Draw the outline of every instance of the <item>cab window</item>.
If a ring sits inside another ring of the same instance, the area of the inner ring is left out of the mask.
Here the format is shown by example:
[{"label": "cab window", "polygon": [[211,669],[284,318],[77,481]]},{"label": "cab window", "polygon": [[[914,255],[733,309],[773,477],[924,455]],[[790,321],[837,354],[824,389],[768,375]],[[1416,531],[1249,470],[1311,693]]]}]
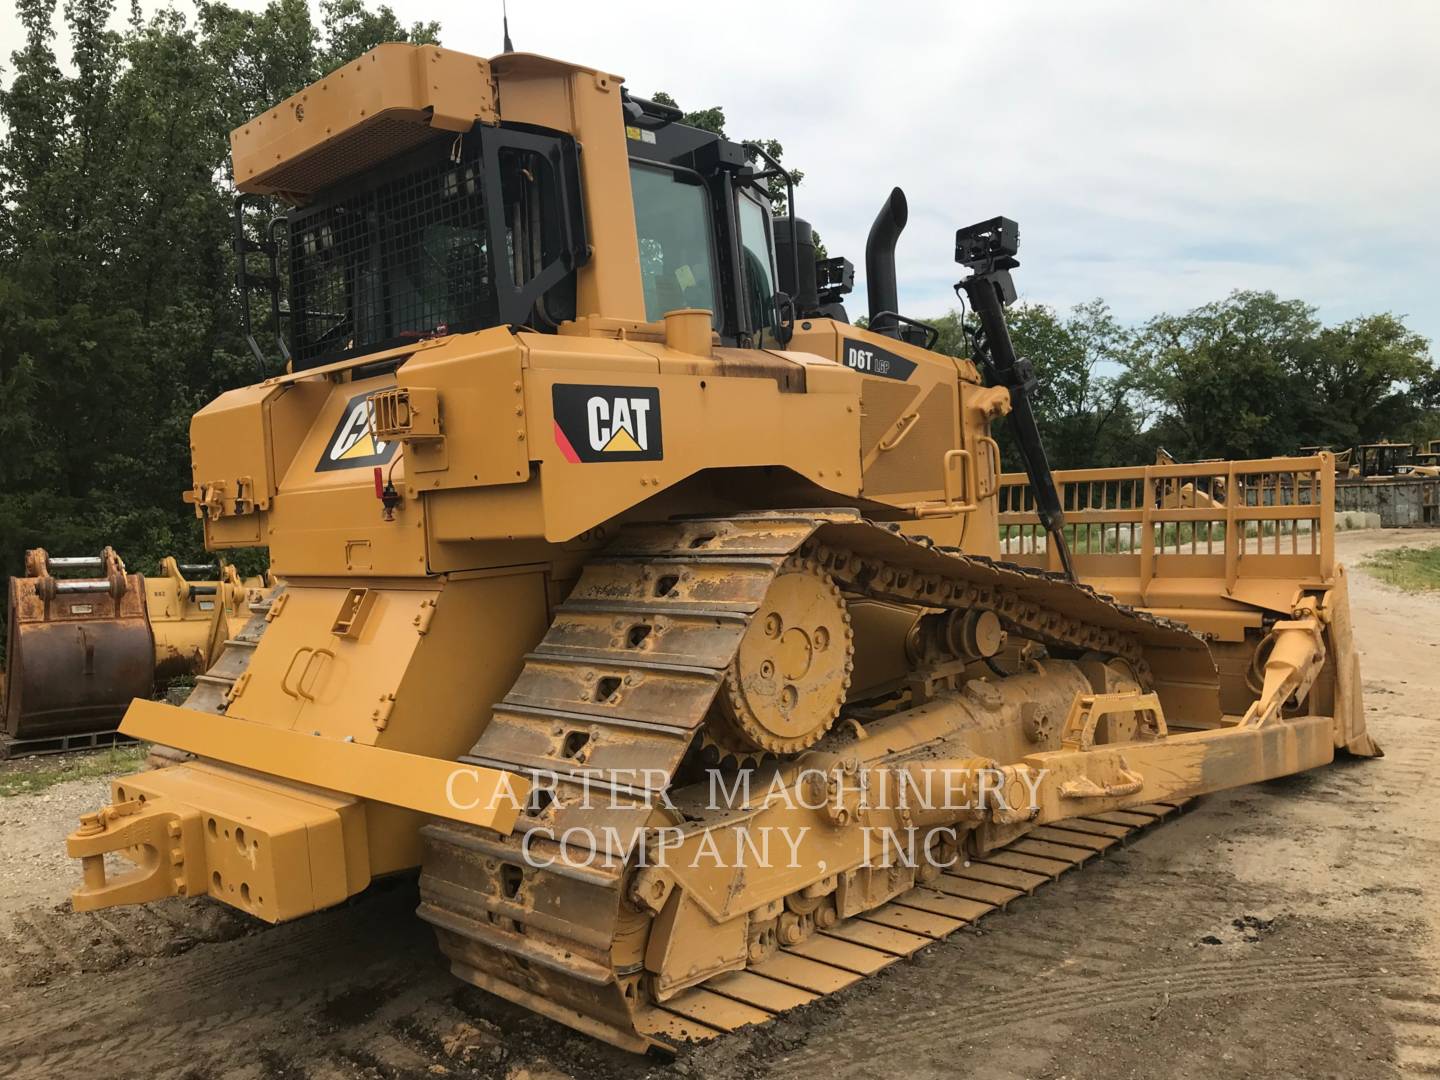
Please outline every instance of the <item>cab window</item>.
[{"label": "cab window", "polygon": [[639,256],[647,321],[658,321],[666,312],[687,307],[716,311],[714,287],[714,250],[705,187],[685,173],[632,161],[631,180],[639,245]]},{"label": "cab window", "polygon": [[767,219],[768,215],[761,205],[745,194],[740,194],[738,202],[742,259],[744,263],[744,278],[745,300],[749,325],[757,331],[774,326],[775,318],[774,308],[775,286],[772,251]]}]

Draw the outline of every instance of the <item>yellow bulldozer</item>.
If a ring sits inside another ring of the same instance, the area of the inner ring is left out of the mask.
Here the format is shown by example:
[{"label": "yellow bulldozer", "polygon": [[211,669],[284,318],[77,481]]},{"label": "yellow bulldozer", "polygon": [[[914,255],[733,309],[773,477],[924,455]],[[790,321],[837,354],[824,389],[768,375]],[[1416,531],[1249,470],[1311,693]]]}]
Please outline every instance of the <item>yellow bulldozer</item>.
[{"label": "yellow bulldozer", "polygon": [[[842,988],[1020,895],[1198,794],[1379,752],[1366,734],[1343,570],[1334,561],[1330,457],[1152,467],[1057,480],[1047,465],[1027,395],[1035,379],[1005,329],[1019,239],[1015,222],[995,217],[956,232],[962,286],[980,328],[971,360],[934,352],[935,331],[898,311],[894,253],[908,210],[898,188],[884,202],[867,239],[868,326],[848,321],[849,262],[818,258],[793,193],[774,214],[769,181],[789,179],[763,151],[699,130],[606,71],[517,52],[484,59],[435,46],[377,48],[232,132],[237,241],[246,294],[269,295],[269,315],[250,327],[257,356],[281,349],[284,373],[223,394],[193,417],[193,504],[212,550],[265,544],[284,585],[262,605],[185,707],[135,700],[121,730],[194,757],[114,781],[111,805],[85,817],[67,847],[82,864],[76,911],[176,896],[207,897],[275,923],[339,904],[381,876],[419,870],[420,908],[458,978],[632,1051],[730,1031]],[[1269,499],[1170,499],[1197,472]],[[1027,470],[1003,483],[992,425],[1005,419]],[[1194,551],[1173,530],[1200,520],[1230,523]],[[1129,531],[1123,552],[1075,542],[1089,529]],[[1001,532],[1046,539],[1009,557]],[[1246,538],[1251,522],[1308,525],[1280,530]],[[259,326],[284,321],[273,347]]]}]

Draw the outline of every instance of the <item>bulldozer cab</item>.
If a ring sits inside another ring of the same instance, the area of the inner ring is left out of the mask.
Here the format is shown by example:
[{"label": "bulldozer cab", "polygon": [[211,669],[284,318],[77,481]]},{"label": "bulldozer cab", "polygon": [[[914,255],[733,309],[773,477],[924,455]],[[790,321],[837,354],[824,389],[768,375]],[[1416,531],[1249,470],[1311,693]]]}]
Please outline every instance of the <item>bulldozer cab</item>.
[{"label": "bulldozer cab", "polygon": [[1414,446],[1408,443],[1381,442],[1373,444],[1363,444],[1357,447],[1359,475],[1363,478],[1396,476],[1405,465],[1410,462]]},{"label": "bulldozer cab", "polygon": [[[474,333],[495,332],[494,349],[523,350],[526,368],[562,369],[580,339],[617,342],[599,395],[533,383],[561,432],[556,463],[665,460],[667,467],[639,475],[635,502],[709,469],[788,468],[791,504],[834,505],[835,495],[864,496],[881,516],[950,518],[930,534],[988,548],[1000,451],[981,429],[1008,412],[1013,390],[983,391],[976,364],[932,352],[936,331],[897,313],[893,251],[907,212],[898,188],[886,199],[866,247],[870,318],[866,328],[852,327],[842,301],[854,284],[847,259],[817,260],[811,226],[794,214],[793,181],[765,151],[683,123],[678,109],[630,95],[617,75],[515,52],[486,60],[430,46],[384,45],[231,133],[237,188],[235,235],[247,336],[268,372],[284,357],[286,386],[319,400],[311,373],[354,384],[368,401],[397,379],[422,378],[420,349],[476,347]],[[687,423],[688,444],[648,445],[633,415],[659,420],[658,397],[619,394],[613,372],[727,376],[726,385],[701,380],[694,404],[714,419],[712,434]],[[376,492],[394,482],[393,504],[409,481],[391,469],[393,446],[415,434],[396,427],[383,439],[352,391],[321,466],[333,485],[364,476],[341,472],[363,460],[387,470]],[[224,500],[242,516],[264,509],[280,478],[238,469],[218,428],[197,461],[199,483],[189,496],[212,522]],[[543,487],[545,538],[566,541],[624,511],[590,483],[573,492],[561,486],[580,474],[557,468]],[[526,433],[453,480],[474,486],[527,480],[550,457]],[[826,457],[821,431],[855,442],[844,468],[800,467],[793,450],[807,444]],[[411,451],[401,469],[441,473],[458,447],[436,431],[428,461]],[[769,441],[743,437],[747,453],[735,455],[737,418],[770,411]],[[258,543],[257,531],[237,521],[233,530],[206,525],[211,543]],[[497,388],[516,383],[493,365]],[[268,293],[267,316],[250,302]],[[783,214],[771,197],[787,190]],[[275,338],[261,345],[263,322]]]},{"label": "bulldozer cab", "polygon": [[[753,346],[782,339],[781,315],[794,310],[777,303],[776,231],[766,179],[782,173],[752,166],[742,145],[680,122],[679,110],[630,95],[614,78],[590,72],[590,88],[620,99],[622,125],[556,109],[543,87],[527,102],[525,91],[576,73],[569,65],[514,53],[488,62],[467,56],[489,79],[461,76],[479,105],[439,88],[427,96],[405,84],[415,65],[458,65],[460,53],[384,45],[329,80],[358,79],[390,105],[366,121],[322,113],[305,93],[235,133],[235,166],[240,188],[235,221],[247,331],[258,358],[267,352],[256,340],[250,300],[257,291],[268,292],[271,329],[280,352],[296,372],[445,335],[507,325],[552,332],[596,306],[576,304],[585,279],[596,279],[590,293],[624,291],[627,299],[600,309],[652,324],[679,308],[708,310],[721,345]],[[337,137],[317,137],[319,123],[349,120],[349,130]],[[622,200],[634,208],[634,218],[615,228],[614,206]],[[588,148],[606,144],[609,154],[589,153],[582,171],[578,138],[584,132]],[[266,219],[264,195],[288,204],[282,215]],[[268,168],[258,163],[281,143],[281,162]],[[498,113],[496,81],[506,86],[506,115]],[[616,233],[619,244],[596,244],[600,228]],[[541,122],[508,119],[534,111]]]}]

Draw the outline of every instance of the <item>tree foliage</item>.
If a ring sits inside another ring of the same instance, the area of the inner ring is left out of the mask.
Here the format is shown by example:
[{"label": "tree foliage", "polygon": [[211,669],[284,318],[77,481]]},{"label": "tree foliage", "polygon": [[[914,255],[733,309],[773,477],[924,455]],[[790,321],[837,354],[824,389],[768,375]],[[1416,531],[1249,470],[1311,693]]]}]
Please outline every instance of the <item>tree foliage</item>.
[{"label": "tree foliage", "polygon": [[1365,316],[1327,327],[1321,324],[1313,307],[1299,300],[1283,300],[1270,292],[1236,291],[1226,298],[1182,314],[1157,316],[1138,331],[1128,370],[1136,388],[1154,410],[1153,437],[1181,458],[1212,457],[1239,458],[1291,453],[1305,445],[1347,446],[1384,439],[1421,438],[1434,429],[1434,400],[1427,387],[1436,377],[1428,341],[1390,313]]},{"label": "tree foliage", "polygon": [[39,545],[58,553],[91,553],[110,543],[143,570],[169,552],[192,558],[201,552],[200,531],[178,496],[189,484],[189,415],[224,388],[255,380],[255,363],[239,336],[231,241],[228,131],[259,111],[383,40],[436,40],[435,23],[401,26],[389,8],[367,9],[360,0],[325,0],[317,27],[304,0],[274,0],[256,12],[202,1],[193,21],[170,8],[144,19],[137,5],[117,30],[113,0],[66,0],[59,14],[72,46],[67,58],[56,57],[56,0],[18,0],[25,41],[11,56],[9,84],[0,93],[0,440],[0,575],[17,571],[25,548]]},{"label": "tree foliage", "polygon": [[[1401,318],[1385,312],[1324,327],[1309,304],[1268,293],[1239,291],[1179,315],[1162,314],[1135,328],[1120,325],[1103,301],[1094,300],[1062,314],[1045,305],[1023,304],[1010,308],[1008,318],[1017,353],[1031,360],[1036,372],[1035,410],[1052,466],[1063,468],[1140,464],[1163,446],[1181,460],[1258,457],[1293,453],[1303,445],[1343,447],[1390,438],[1417,442],[1440,434],[1440,378],[1424,337],[1406,328]],[[970,355],[959,312],[952,312],[933,322],[941,334],[937,347],[954,355]]]}]

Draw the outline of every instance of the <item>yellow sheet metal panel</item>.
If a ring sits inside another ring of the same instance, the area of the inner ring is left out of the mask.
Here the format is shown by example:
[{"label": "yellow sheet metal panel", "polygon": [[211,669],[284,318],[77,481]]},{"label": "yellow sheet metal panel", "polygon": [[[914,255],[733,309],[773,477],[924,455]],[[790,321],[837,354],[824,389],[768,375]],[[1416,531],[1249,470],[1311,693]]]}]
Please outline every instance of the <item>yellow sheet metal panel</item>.
[{"label": "yellow sheet metal panel", "polygon": [[[470,749],[488,721],[490,704],[501,699],[521,668],[520,657],[543,637],[549,609],[544,568],[537,566],[479,572],[460,580],[433,579],[426,588],[372,583],[355,586],[296,580],[273,606],[266,629],[228,703],[227,716],[261,725],[450,760]],[[345,621],[353,608],[360,614]]]},{"label": "yellow sheet metal panel", "polygon": [[207,542],[211,547],[258,542],[259,522],[254,515],[268,507],[276,489],[277,471],[268,452],[265,402],[277,393],[274,382],[227,391],[193,415],[190,428],[193,486],[183,497],[205,522]]},{"label": "yellow sheet metal panel", "polygon": [[[422,639],[417,623],[435,603],[439,590],[419,590],[304,586],[294,582],[252,657],[243,688],[232,696],[227,715],[270,727],[290,729],[373,745],[386,729],[373,715],[388,698],[385,723],[405,673]],[[353,637],[333,632],[350,594],[362,590],[368,605],[363,625]]]},{"label": "yellow sheet metal panel", "polygon": [[445,132],[465,132],[476,122],[495,123],[498,118],[489,62],[481,58],[437,47],[390,43],[379,46],[232,131],[230,138],[237,187],[243,192],[280,195],[296,201]]},{"label": "yellow sheet metal panel", "polygon": [[499,86],[503,121],[527,123],[571,133],[581,144],[582,195],[592,257],[577,275],[577,312],[622,319],[644,319],[645,311],[640,272],[638,240],[632,206],[628,153],[621,102],[621,77],[531,54],[512,53],[490,58]]},{"label": "yellow sheet metal panel", "polygon": [[396,375],[397,386],[434,391],[439,401],[438,433],[402,437],[407,496],[451,488],[525,483],[529,478],[529,448],[526,442],[520,344],[507,328],[500,327],[450,338],[411,357]]},{"label": "yellow sheet metal panel", "polygon": [[529,791],[529,781],[514,774],[280,729],[219,715],[203,715],[161,703],[136,699],[121,726],[122,733],[264,773],[468,823],[508,834]]},{"label": "yellow sheet metal panel", "polygon": [[[489,721],[491,704],[503,698],[522,668],[522,656],[539,644],[549,620],[545,573],[536,567],[489,571],[473,578],[446,581],[424,634],[404,672],[386,728],[377,741],[379,746],[449,761],[468,751]],[[404,619],[398,636],[417,631],[410,619]],[[367,723],[373,715],[370,702],[363,710]]]},{"label": "yellow sheet metal panel", "polygon": [[527,428],[532,458],[539,461],[547,540],[566,541],[705,469],[777,465],[822,488],[852,498],[859,493],[858,398],[854,393],[783,394],[772,379],[642,374],[632,371],[568,373],[547,368],[526,373]]},{"label": "yellow sheet metal panel", "polygon": [[303,437],[290,433],[292,449],[276,460],[282,493],[266,516],[263,542],[271,548],[272,570],[281,575],[419,576],[425,574],[423,511],[417,500],[405,498],[387,518],[384,503],[376,496],[374,471],[378,466],[387,480],[404,490],[406,463],[399,442],[375,439],[370,429],[371,395],[394,386],[393,375],[354,381],[311,380],[301,388],[284,382],[288,394],[277,401],[271,415],[277,417],[298,389],[294,416],[272,423],[270,430],[305,427]]}]

